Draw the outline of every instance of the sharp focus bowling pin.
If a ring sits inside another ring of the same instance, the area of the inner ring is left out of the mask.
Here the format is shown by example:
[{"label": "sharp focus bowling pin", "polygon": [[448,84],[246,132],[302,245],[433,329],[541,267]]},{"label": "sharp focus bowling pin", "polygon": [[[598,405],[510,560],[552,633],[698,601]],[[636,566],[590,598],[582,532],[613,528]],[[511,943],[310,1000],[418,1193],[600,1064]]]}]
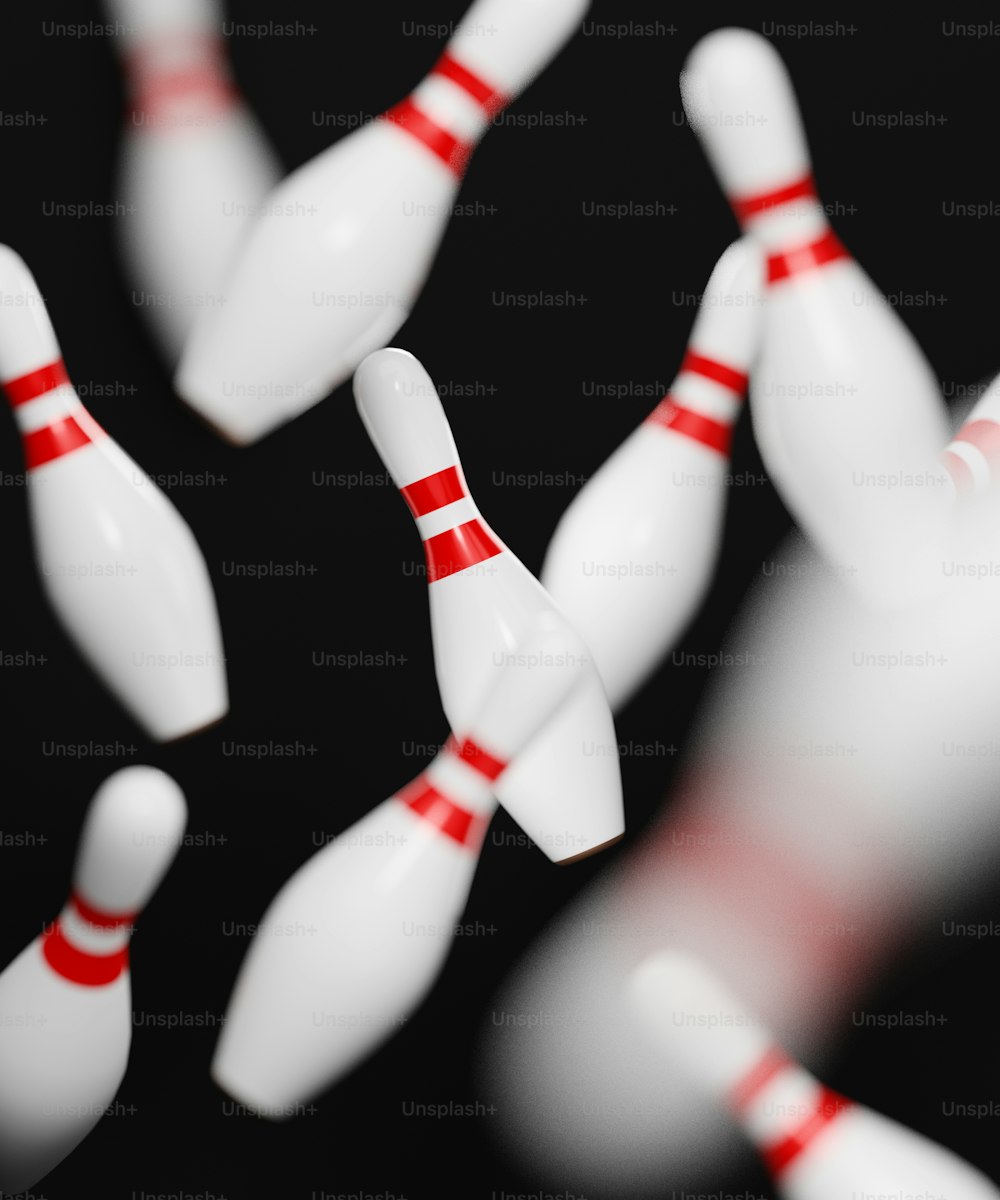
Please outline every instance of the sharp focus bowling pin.
[{"label": "sharp focus bowling pin", "polygon": [[631,974],[627,987],[633,1010],[642,1027],[696,1082],[726,1103],[760,1153],[784,1200],[848,1200],[852,1197],[913,1195],[943,1197],[947,1200],[998,1200],[1000,1193],[985,1176],[939,1145],[885,1117],[832,1092],[784,1054],[753,1014],[733,998],[698,960],[674,951],[653,954]]},{"label": "sharp focus bowling pin", "polygon": [[228,708],[225,668],[214,595],[205,563],[191,530],[160,490],[99,426],[81,404],[67,376],[56,338],[34,279],[22,259],[8,247],[0,246],[0,292],[17,300],[0,312],[0,380],[21,431],[28,476],[28,502],[37,559],[48,598],[83,656],[151,737],[163,741],[186,735],[220,719]]},{"label": "sharp focus bowling pin", "polygon": [[450,948],[452,931],[465,906],[486,829],[497,804],[492,795],[495,779],[586,678],[587,653],[576,635],[559,621],[544,620],[499,675],[468,735],[449,741],[425,772],[317,853],[286,882],[266,913],[239,974],[213,1065],[213,1077],[226,1091],[268,1117],[281,1118],[339,1078],[397,1029],[429,991]]},{"label": "sharp focus bowling pin", "polygon": [[767,254],[768,296],[760,356],[751,374],[750,403],[755,435],[769,473],[801,527],[871,600],[893,602],[907,596],[910,557],[923,548],[947,498],[947,483],[936,459],[948,433],[945,411],[935,377],[913,337],[831,229],[815,191],[810,158],[792,85],[779,55],[763,37],[744,29],[721,29],[700,40],[687,61],[681,80],[686,112],[743,229],[761,242]]},{"label": "sharp focus bowling pin", "polygon": [[133,302],[141,307],[171,367],[176,363],[197,316],[222,301],[220,289],[226,265],[261,201],[280,180],[282,171],[256,121],[235,86],[224,55],[219,4],[212,0],[108,0],[105,5],[117,24],[116,47],[127,77],[130,101],[121,146],[119,198],[126,208],[118,227],[123,253],[133,284]]},{"label": "sharp focus bowling pin", "polygon": [[470,153],[495,116],[550,61],[577,26],[588,4],[584,0],[475,0],[431,73],[407,99],[295,171],[272,193],[226,278],[224,306],[203,314],[184,353],[175,383],[182,398],[232,442],[249,443],[309,408],[347,378],[367,353],[387,344],[406,319],[429,272]]},{"label": "sharp focus bowling pin", "polygon": [[114,1098],[125,1072],[131,1043],[132,1015],[128,948],[134,919],[155,891],[175,855],[187,819],[183,793],[170,777],[152,767],[135,766],[122,769],[102,783],[91,804],[83,826],[70,899],[60,915],[0,975],[0,1190],[21,1193],[50,1171],[86,1137]]},{"label": "sharp focus bowling pin", "polygon": [[[454,440],[435,387],[422,365],[409,352],[388,348],[370,355],[360,366],[353,381],[358,408],[370,436],[411,511],[424,541],[436,672],[444,710],[453,729],[467,728],[506,657],[515,653],[530,626],[545,612],[566,621],[544,589],[483,521],[467,489]],[[584,856],[621,837],[625,828],[615,731],[603,686],[591,659],[581,687],[540,739],[507,770],[496,794],[508,812],[553,861],[563,861]]]},{"label": "sharp focus bowling pin", "polygon": [[728,248],[712,272],[679,373],[665,399],[587,482],[564,513],[549,545],[541,581],[582,635],[594,654],[613,709],[619,709],[644,681],[693,616],[712,577],[722,532],[732,427],[740,411],[750,366],[758,347],[763,299],[763,258],[754,240],[745,237]]}]

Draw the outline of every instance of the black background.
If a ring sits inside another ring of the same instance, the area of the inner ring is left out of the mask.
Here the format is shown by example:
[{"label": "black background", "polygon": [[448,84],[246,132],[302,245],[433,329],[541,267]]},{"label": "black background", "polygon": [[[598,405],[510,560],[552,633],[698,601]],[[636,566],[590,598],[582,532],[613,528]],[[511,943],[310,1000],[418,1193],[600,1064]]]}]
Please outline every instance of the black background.
[{"label": "black background", "polygon": [[[187,793],[194,844],[186,847],[141,921],[132,952],[137,1030],[119,1110],[34,1191],[44,1196],[200,1193],[231,1198],[363,1192],[416,1198],[587,1190],[586,1181],[537,1179],[499,1151],[487,1117],[438,1121],[403,1116],[403,1101],[467,1103],[477,1098],[470,1065],[477,1031],[499,981],[546,920],[604,866],[600,859],[557,871],[533,847],[488,841],[466,919],[496,927],[491,935],[459,939],[435,993],[399,1036],[300,1119],[280,1127],[228,1113],[206,1070],[245,939],[225,933],[228,922],[255,922],[280,884],[315,848],[312,836],[339,832],[416,773],[446,733],[434,679],[419,539],[392,487],[315,486],[314,473],[382,472],[347,387],[255,448],[238,451],[217,441],[177,403],[117,264],[113,219],[45,216],[46,202],[110,202],[123,95],[112,50],[102,37],[46,37],[44,22],[101,21],[97,6],[65,3],[7,9],[0,86],[1,236],[27,258],[46,297],[71,375],[86,392],[119,384],[120,394],[85,400],[97,419],[150,473],[213,472],[217,482],[168,492],[198,534],[215,582],[226,634],[233,711],[222,727],[178,746],[152,746],[84,668],[54,622],[33,564],[14,423],[0,427],[5,584],[0,591],[0,650],[45,656],[35,667],[1,666],[6,702],[0,845],[0,961],[8,962],[62,903],[84,806],[104,775],[129,762],[151,762],[174,774]],[[489,522],[534,572],[571,492],[654,405],[656,396],[588,397],[596,382],[641,390],[669,383],[683,352],[697,294],[736,228],[680,110],[677,72],[697,37],[734,22],[765,31],[790,14],[711,6],[637,6],[597,0],[588,22],[661,21],[653,36],[579,35],[510,111],[569,115],[562,127],[497,126],[472,160],[461,200],[496,207],[492,215],[454,218],[417,310],[395,341],[419,355],[439,385],[477,386],[480,396],[444,398],[472,490]],[[997,218],[945,218],[944,204],[997,200],[995,145],[1000,37],[945,36],[950,9],[917,19],[844,18],[837,36],[775,37],[801,96],[823,199],[838,206],[835,227],[884,291],[912,299],[903,312],[949,392],[995,372]],[[230,39],[238,79],[290,169],[342,136],[314,113],[374,115],[407,93],[438,56],[436,39],[407,33],[408,22],[448,23],[462,15],[462,0],[415,5],[230,2],[231,20],[311,25],[297,36]],[[945,945],[938,938],[913,957],[883,996],[886,1008],[947,1013],[943,1030],[854,1031],[831,1083],[947,1143],[996,1176],[1000,1171],[996,1120],[944,1119],[941,1097],[991,1101],[1000,1065],[992,983],[996,940]],[[718,583],[684,648],[713,650],[788,517],[769,486],[734,488]],[[707,674],[665,666],[619,720],[620,739],[683,748]],[[622,855],[668,796],[681,754],[622,759],[630,830]],[[365,670],[313,667],[313,651],[391,653],[406,664]],[[494,305],[493,291],[573,293],[585,304],[533,311]],[[859,111],[941,116],[933,126],[886,130],[855,127]],[[661,202],[670,212],[618,220],[585,215],[586,204]],[[274,562],[316,569],[293,578],[236,578],[231,565]],[[300,742],[296,757],[233,758],[227,746]],[[569,482],[516,488],[500,474],[545,471],[575,477]],[[760,472],[746,421],[738,431],[734,469]],[[54,757],[52,747],[117,744],[118,757]],[[746,1174],[724,1185],[769,1194],[749,1158]],[[169,1030],[149,1023],[169,1016],[205,1024]],[[42,124],[11,126],[10,113],[30,113]],[[516,829],[502,812],[494,828],[499,839]]]}]

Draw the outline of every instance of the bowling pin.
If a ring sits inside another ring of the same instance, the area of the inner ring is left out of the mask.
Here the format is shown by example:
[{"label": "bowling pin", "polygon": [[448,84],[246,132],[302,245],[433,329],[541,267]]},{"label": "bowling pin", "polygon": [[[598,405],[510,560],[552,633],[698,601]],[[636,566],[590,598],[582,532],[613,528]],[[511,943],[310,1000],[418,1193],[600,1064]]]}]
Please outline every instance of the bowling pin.
[{"label": "bowling pin", "polygon": [[672,950],[648,957],[628,979],[627,988],[634,1015],[646,1033],[669,1057],[669,1061],[728,1106],[762,1157],[784,1200],[839,1200],[846,1197],[929,1195],[965,1200],[999,1200],[1000,1192],[984,1175],[941,1146],[891,1120],[830,1090],[787,1056],[760,1023],[696,958]]},{"label": "bowling pin", "polygon": [[120,152],[118,196],[124,208],[117,225],[121,249],[133,285],[132,300],[142,311],[172,370],[199,313],[221,303],[222,273],[260,203],[281,178],[282,171],[260,127],[236,87],[226,59],[221,32],[222,8],[216,0],[105,0],[116,29],[115,46],[126,76],[129,99]]},{"label": "bowling pin", "polygon": [[1000,375],[987,388],[945,450],[944,462],[958,497],[982,496],[990,491],[1000,479]]},{"label": "bowling pin", "polygon": [[678,375],[663,401],[583,486],[560,520],[547,551],[540,580],[584,638],[594,655],[614,711],[622,707],[647,678],[696,612],[710,582],[721,540],[732,432],[747,385],[747,374],[758,347],[763,300],[763,257],[755,241],[745,237],[727,248],[711,274]]},{"label": "bowling pin", "polygon": [[[543,613],[567,623],[545,590],[483,521],[466,485],[455,443],[436,389],[424,367],[408,352],[394,348],[374,352],[360,366],[353,381],[359,412],[373,442],[416,521],[425,549],[436,673],[444,710],[452,729],[467,728],[500,667],[517,648],[529,628]],[[593,660],[588,660],[582,685],[539,740],[521,755],[498,784],[498,799],[517,822],[553,861],[568,861],[590,854],[621,837],[624,831],[621,783],[614,727],[605,692]]]},{"label": "bowling pin", "polygon": [[399,1028],[429,991],[447,956],[454,927],[464,910],[487,826],[497,805],[492,793],[497,777],[586,678],[587,652],[568,626],[545,616],[502,670],[466,736],[451,739],[422,774],[313,856],[285,884],[266,912],[240,972],[213,1064],[213,1077],[224,1089],[265,1116],[280,1119],[337,1080]]},{"label": "bowling pin", "polygon": [[917,584],[912,560],[938,533],[949,489],[936,459],[949,431],[936,379],[913,337],[829,225],[815,189],[809,153],[791,81],[777,52],[763,37],[746,29],[726,28],[704,37],[690,54],[680,79],[686,112],[744,231],[760,241],[766,253],[768,295],[760,355],[750,377],[750,405],[754,431],[764,463],[783,499],[807,536],[875,603],[899,604]]},{"label": "bowling pin", "polygon": [[351,133],[288,177],[269,197],[226,278],[224,306],[203,312],[182,357],[174,385],[182,398],[230,441],[249,444],[312,406],[346,379],[366,354],[387,344],[406,319],[429,272],[471,152],[497,115],[553,57],[578,25],[588,5],[584,0],[475,0],[439,60],[415,91],[377,120]]},{"label": "bowling pin", "polygon": [[72,388],[38,287],[23,260],[10,247],[0,246],[0,292],[11,299],[0,315],[0,379],[21,433],[27,470],[29,510],[36,555],[46,594],[70,636],[94,670],[152,738],[163,742],[191,733],[224,717],[228,706],[225,669],[215,600],[206,565],[191,530],[165,496],[91,417]]},{"label": "bowling pin", "polygon": [[126,1069],[131,1041],[132,1020],[129,945],[134,919],[155,891],[175,855],[187,819],[183,793],[171,778],[153,767],[131,766],[116,772],[99,787],[85,818],[74,873],[72,894],[60,914],[0,975],[0,1190],[18,1194],[47,1174],[87,1136],[116,1095]]}]

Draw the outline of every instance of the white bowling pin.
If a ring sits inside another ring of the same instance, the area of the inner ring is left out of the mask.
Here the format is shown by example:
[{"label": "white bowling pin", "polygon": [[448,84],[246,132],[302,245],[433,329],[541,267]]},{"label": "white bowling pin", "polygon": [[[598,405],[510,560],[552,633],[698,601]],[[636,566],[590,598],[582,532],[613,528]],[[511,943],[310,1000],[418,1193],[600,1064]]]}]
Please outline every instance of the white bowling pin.
[{"label": "white bowling pin", "polygon": [[750,366],[758,348],[763,300],[763,255],[753,239],[744,238],[730,246],[718,261],[709,280],[678,375],[664,400],[587,482],[563,514],[548,548],[540,580],[592,649],[613,709],[621,708],[645,680],[694,615],[712,578],[722,534],[732,427],[739,414]]},{"label": "white bowling pin", "polygon": [[105,0],[116,30],[115,46],[127,78],[129,101],[120,153],[118,198],[126,210],[118,220],[119,241],[133,285],[132,299],[148,321],[172,369],[196,319],[203,310],[222,303],[221,286],[224,269],[261,202],[280,180],[282,171],[260,127],[238,91],[226,61],[221,30],[222,12],[217,0]]},{"label": "white bowling pin", "polygon": [[345,380],[368,352],[386,345],[406,319],[431,267],[470,153],[497,113],[549,62],[574,30],[586,9],[587,0],[475,0],[431,73],[408,97],[377,120],[347,136],[288,177],[268,198],[224,284],[225,304],[203,314],[184,353],[175,383],[181,397],[232,442],[248,444],[310,407]]},{"label": "white bowling pin", "polygon": [[501,670],[468,735],[450,740],[424,773],[317,853],[287,881],[266,912],[239,974],[213,1065],[213,1076],[226,1091],[266,1116],[281,1119],[345,1073],[397,1029],[430,990],[448,952],[454,927],[464,909],[488,823],[495,809],[494,780],[586,678],[587,653],[575,634],[559,621],[544,617],[510,664]]},{"label": "white bowling pin", "polygon": [[627,988],[632,1008],[642,1028],[693,1081],[727,1104],[761,1155],[784,1200],[846,1200],[850,1197],[920,1195],[945,1197],[949,1200],[998,1200],[1000,1193],[984,1175],[936,1143],[869,1109],[833,1093],[782,1052],[757,1017],[731,995],[696,958],[674,951],[663,951],[645,960],[628,979]]},{"label": "white bowling pin", "polygon": [[100,427],[81,404],[69,380],[53,330],[36,283],[23,260],[10,247],[0,246],[0,292],[15,299],[0,312],[0,381],[21,432],[28,475],[28,503],[36,555],[48,599],[83,656],[151,737],[164,742],[193,732],[224,717],[228,706],[225,666],[214,595],[204,559],[189,527],[163,493]]},{"label": "white bowling pin", "polygon": [[87,1136],[116,1095],[128,1063],[132,1026],[129,942],[135,918],[152,895],[175,856],[187,818],[183,792],[171,778],[153,767],[133,766],[118,771],[100,786],[86,814],[75,867],[72,894],[60,915],[0,975],[0,1189],[14,1194],[25,1190],[50,1171]]},{"label": "white bowling pin", "polygon": [[[419,361],[403,349],[385,349],[370,355],[360,366],[353,381],[359,411],[374,444],[409,507],[424,541],[436,672],[444,710],[453,729],[467,728],[506,657],[516,654],[526,632],[541,614],[550,613],[566,621],[544,589],[485,523],[468,491],[454,440],[435,386]],[[498,798],[510,814],[550,858],[557,862],[582,857],[621,837],[624,829],[620,771],[613,723],[601,680],[591,659],[582,686],[539,740],[519,757],[499,783]]]},{"label": "white bowling pin", "polygon": [[686,112],[742,227],[762,243],[767,255],[768,299],[759,358],[751,374],[750,408],[760,453],[786,504],[807,534],[874,601],[896,603],[914,586],[910,560],[937,530],[948,488],[936,459],[948,433],[943,403],[934,375],[912,335],[830,227],[815,191],[810,157],[791,81],[777,52],[762,36],[744,29],[718,29],[700,41],[689,56],[681,80]]}]

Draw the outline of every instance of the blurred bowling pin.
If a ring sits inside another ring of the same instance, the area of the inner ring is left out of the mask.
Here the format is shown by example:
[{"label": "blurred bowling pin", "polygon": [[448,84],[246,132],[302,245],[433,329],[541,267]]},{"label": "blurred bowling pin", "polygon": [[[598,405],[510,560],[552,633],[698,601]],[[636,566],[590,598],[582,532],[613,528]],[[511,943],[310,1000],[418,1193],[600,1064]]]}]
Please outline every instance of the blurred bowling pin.
[{"label": "blurred bowling pin", "polygon": [[228,707],[226,676],[215,599],[206,565],[191,530],[163,493],[99,426],[81,404],[69,380],[41,295],[27,265],[11,248],[0,245],[0,293],[15,300],[0,310],[0,381],[21,432],[28,475],[28,502],[36,555],[48,599],[84,658],[151,737],[162,742],[192,733],[224,717]]},{"label": "blurred bowling pin", "polygon": [[762,1157],[784,1200],[831,1200],[874,1196],[933,1195],[958,1200],[1000,1200],[1000,1193],[985,1176],[941,1146],[874,1111],[843,1098],[820,1083],[778,1048],[755,1014],[734,998],[696,958],[675,952],[660,952],[645,960],[626,981],[630,1005],[645,1034],[663,1050],[671,1067],[680,1067],[700,1087],[729,1108]]},{"label": "blurred bowling pin", "polygon": [[[486,525],[468,491],[455,443],[436,388],[417,358],[394,347],[373,353],[360,366],[353,381],[359,412],[373,442],[417,522],[426,555],[435,667],[442,701],[451,729],[467,728],[500,668],[541,616],[569,624],[540,584]],[[568,861],[594,852],[623,836],[624,820],[616,737],[605,692],[593,661],[588,659],[583,684],[545,732],[506,772],[496,795],[510,814],[553,861]]]},{"label": "blurred bowling pin", "polygon": [[613,710],[625,704],[684,630],[699,606],[713,575],[722,533],[732,427],[741,409],[749,369],[758,348],[763,298],[763,255],[753,239],[743,238],[726,249],[709,278],[679,373],[665,399],[584,485],[560,520],[547,551],[541,581],[585,639],[595,657]]},{"label": "blurred bowling pin", "polygon": [[751,375],[750,404],[756,438],[766,467],[797,522],[839,569],[852,571],[852,583],[876,603],[902,603],[920,586],[921,552],[940,535],[949,489],[936,459],[947,438],[945,411],[937,382],[917,343],[887,301],[831,230],[815,190],[809,153],[791,81],[777,52],[761,35],[730,27],[704,37],[689,55],[681,81],[686,112],[743,229],[761,242],[767,254],[768,297],[760,355]]},{"label": "blurred bowling pin", "polygon": [[170,367],[174,367],[197,317],[221,303],[223,272],[262,200],[280,180],[282,171],[261,129],[235,85],[226,59],[221,30],[222,16],[220,0],[104,0],[110,17],[117,23],[115,45],[127,78],[129,102],[120,154],[119,200],[127,208],[117,224],[122,250],[133,284],[133,302],[141,307]]},{"label": "blurred bowling pin", "polygon": [[[995,532],[976,546],[967,536],[936,565],[947,586],[940,595],[897,611],[876,611],[854,593],[847,580],[795,539],[764,561],[764,572],[722,648],[732,666],[719,665],[663,816],[540,935],[494,1001],[484,1035],[482,1095],[500,1109],[495,1127],[527,1170],[598,1195],[618,1196],[623,1155],[637,1196],[659,1196],[667,1173],[675,1186],[703,1192],[740,1153],[735,1131],[681,1076],[657,1068],[623,1005],[620,982],[646,955],[666,945],[696,953],[727,976],[765,1020],[781,1024],[784,1041],[798,1057],[819,1058],[915,932],[940,933],[942,919],[962,913],[976,887],[992,885],[1000,852],[998,712],[1000,708],[1000,572],[996,570],[1000,495],[993,489],[993,517],[975,525]],[[543,1011],[552,1017],[543,1028],[529,1029],[503,1015]]]},{"label": "blurred bowling pin", "polygon": [[464,909],[488,823],[496,806],[492,786],[507,764],[530,742],[586,677],[587,655],[577,636],[560,622],[544,618],[499,675],[466,736],[451,740],[421,775],[317,853],[287,881],[265,914],[239,974],[213,1065],[213,1076],[223,1088],[267,1117],[281,1118],[337,1080],[404,1022],[434,984],[450,947],[451,934]]},{"label": "blurred bowling pin", "polygon": [[413,93],[377,120],[352,133],[293,173],[270,195],[225,281],[225,305],[203,313],[181,360],[175,384],[180,396],[230,441],[249,444],[312,406],[346,379],[366,354],[387,344],[406,319],[428,275],[471,152],[496,116],[554,56],[578,25],[588,4],[583,0],[475,0],[434,68]]},{"label": "blurred bowling pin", "polygon": [[153,894],[176,854],[186,822],[186,805],[181,790],[171,778],[153,767],[133,766],[118,771],[101,785],[86,813],[74,871],[72,893],[63,911],[0,975],[0,1190],[19,1194],[49,1172],[88,1135],[115,1097],[127,1067],[133,1023],[129,964],[129,943],[135,918]]}]

